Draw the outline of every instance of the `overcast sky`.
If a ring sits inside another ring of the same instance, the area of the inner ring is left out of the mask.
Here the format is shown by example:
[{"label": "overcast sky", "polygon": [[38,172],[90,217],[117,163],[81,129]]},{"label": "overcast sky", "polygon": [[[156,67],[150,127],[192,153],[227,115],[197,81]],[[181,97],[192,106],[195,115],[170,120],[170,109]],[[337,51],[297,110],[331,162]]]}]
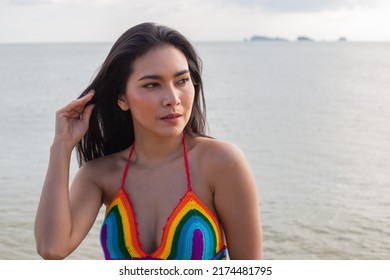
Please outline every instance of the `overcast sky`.
[{"label": "overcast sky", "polygon": [[351,41],[390,41],[390,0],[171,0],[89,0],[0,0],[0,43],[41,42],[113,42],[126,30],[133,25],[147,21],[157,22],[175,28],[194,41],[240,41],[255,35],[262,35],[296,40],[297,36],[307,36],[319,41],[332,41],[344,36]]}]

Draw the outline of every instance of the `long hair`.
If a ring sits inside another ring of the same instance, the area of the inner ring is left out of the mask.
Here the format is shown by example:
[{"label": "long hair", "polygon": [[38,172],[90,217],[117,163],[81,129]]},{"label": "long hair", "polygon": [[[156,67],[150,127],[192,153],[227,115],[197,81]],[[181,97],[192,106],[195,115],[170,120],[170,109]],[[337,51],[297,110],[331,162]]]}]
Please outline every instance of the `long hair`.
[{"label": "long hair", "polygon": [[95,90],[95,95],[89,103],[95,104],[90,120],[88,130],[76,147],[79,167],[90,160],[121,151],[127,148],[133,143],[135,138],[132,118],[128,111],[124,112],[118,105],[117,101],[120,96],[125,94],[127,81],[132,72],[132,67],[135,60],[153,49],[166,44],[172,45],[181,51],[186,57],[194,86],[195,93],[191,116],[184,130],[187,134],[198,135],[204,135],[206,128],[206,110],[201,73],[202,62],[191,43],[179,32],[171,28],[153,23],[142,23],[129,29],[115,42],[97,74],[91,83],[78,98],[84,97],[91,89]]}]

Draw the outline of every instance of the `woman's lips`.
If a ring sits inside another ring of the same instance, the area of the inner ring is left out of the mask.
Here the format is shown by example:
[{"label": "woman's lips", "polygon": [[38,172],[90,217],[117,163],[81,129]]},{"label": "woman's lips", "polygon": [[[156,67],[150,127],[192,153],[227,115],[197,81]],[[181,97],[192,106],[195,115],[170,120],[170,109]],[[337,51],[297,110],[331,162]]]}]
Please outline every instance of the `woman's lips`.
[{"label": "woman's lips", "polygon": [[172,113],[168,114],[162,117],[161,120],[168,122],[177,122],[182,115],[179,113]]},{"label": "woman's lips", "polygon": [[179,113],[172,113],[168,114],[162,117],[161,119],[168,119],[180,117],[183,116]]}]

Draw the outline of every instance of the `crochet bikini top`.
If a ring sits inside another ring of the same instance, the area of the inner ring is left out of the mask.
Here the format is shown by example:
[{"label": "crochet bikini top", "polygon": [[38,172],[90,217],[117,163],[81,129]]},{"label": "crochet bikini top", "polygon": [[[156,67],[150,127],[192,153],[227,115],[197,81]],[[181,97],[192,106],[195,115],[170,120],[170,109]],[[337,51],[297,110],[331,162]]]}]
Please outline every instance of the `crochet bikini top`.
[{"label": "crochet bikini top", "polygon": [[134,150],[134,143],[131,149],[125,169],[122,181],[122,185],[107,208],[105,218],[103,222],[100,235],[100,239],[104,254],[105,259],[154,259],[187,260],[192,259],[196,260],[225,259],[226,257],[227,249],[222,238],[221,229],[217,220],[213,213],[199,198],[192,190],[191,185],[185,138],[183,133],[183,147],[184,159],[187,181],[187,192],[181,199],[169,217],[163,231],[160,246],[153,252],[149,254],[143,251],[138,232],[136,218],[131,201],[124,187],[124,185],[132,154]]}]

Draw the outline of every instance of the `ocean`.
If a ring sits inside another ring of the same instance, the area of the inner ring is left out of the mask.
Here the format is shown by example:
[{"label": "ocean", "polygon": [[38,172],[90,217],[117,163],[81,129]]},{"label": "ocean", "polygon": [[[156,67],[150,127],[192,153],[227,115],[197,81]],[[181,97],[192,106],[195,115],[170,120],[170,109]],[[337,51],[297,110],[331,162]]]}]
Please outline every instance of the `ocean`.
[{"label": "ocean", "polygon": [[[261,210],[265,259],[319,259],[390,259],[390,43],[325,42],[194,42],[203,62],[205,91],[210,135],[233,143],[240,147],[246,156],[256,178]],[[55,111],[77,97],[89,83],[112,46],[108,43],[70,44],[0,44],[0,188],[0,259],[40,260],[35,248],[34,220],[48,161],[49,149],[53,136]],[[103,208],[91,232],[69,259],[103,259],[98,236],[104,211]],[[75,155],[71,167],[71,177],[78,170]]]}]

